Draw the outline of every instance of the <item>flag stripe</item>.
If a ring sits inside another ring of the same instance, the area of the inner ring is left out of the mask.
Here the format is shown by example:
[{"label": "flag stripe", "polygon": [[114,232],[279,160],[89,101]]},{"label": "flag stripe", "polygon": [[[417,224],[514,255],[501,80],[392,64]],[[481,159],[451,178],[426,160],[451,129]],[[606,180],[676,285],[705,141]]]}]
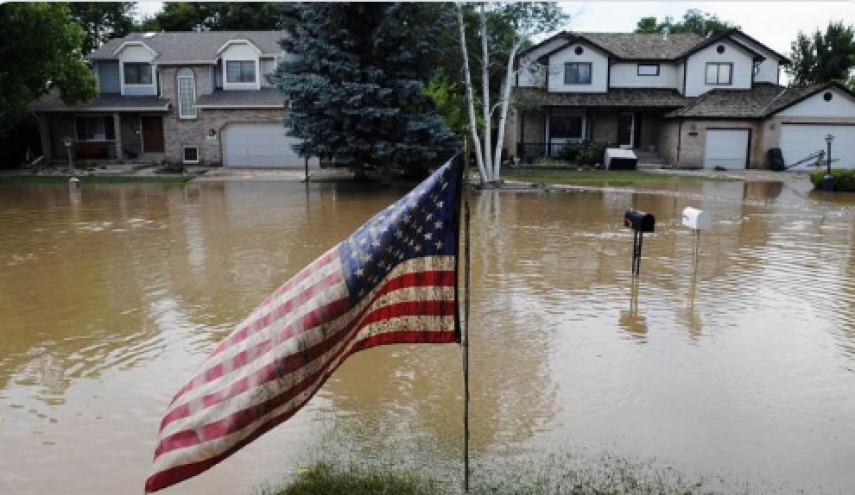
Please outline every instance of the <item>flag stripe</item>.
[{"label": "flag stripe", "polygon": [[[239,429],[256,420],[259,416],[281,404],[281,390],[296,386],[300,374],[310,373],[318,369],[324,369],[361,329],[372,324],[389,321],[396,324],[396,318],[388,318],[388,313],[393,312],[401,317],[421,315],[441,317],[454,314],[453,301],[410,301],[375,309],[363,317],[355,329],[347,328],[315,346],[293,355],[287,356],[265,368],[256,380],[246,381],[239,393],[245,392],[251,383],[257,386],[250,393],[251,399],[233,400],[243,408],[235,413],[229,407],[234,397],[229,397],[212,408],[197,412],[205,418],[204,424],[198,425],[194,417],[186,418],[178,424],[179,431],[171,434],[163,433],[163,438],[156,451],[157,456],[179,448],[183,448],[216,439]],[[211,416],[222,410],[229,413],[226,417],[217,419]],[[197,425],[193,428],[179,429],[185,424]],[[285,378],[286,375],[292,375],[290,380]],[[412,322],[417,319],[404,320]]]},{"label": "flag stripe", "polygon": [[[293,416],[311,399],[313,395],[309,395],[282,412],[271,418],[247,436],[233,444],[226,450],[199,461],[192,462],[155,472],[146,482],[146,492],[151,493],[168,487],[188,478],[195,476],[209,469],[227,458],[271,429]],[[398,331],[376,335],[357,343],[337,360],[335,367],[330,369],[328,373],[320,373],[322,380],[313,387],[319,389],[346,358],[358,351],[381,345],[403,342],[412,343],[453,343],[456,337],[453,332],[443,331],[426,332],[422,331]]]},{"label": "flag stripe", "polygon": [[[339,317],[345,322],[361,314],[361,309],[374,302],[376,298],[393,291],[408,287],[414,287],[420,284],[445,286],[454,285],[454,276],[452,271],[410,271],[426,265],[420,262],[417,266],[403,266],[401,270],[389,274],[392,275],[403,272],[399,277],[392,278],[389,282],[380,287],[375,296],[366,298],[361,306],[352,309],[346,314],[341,310],[346,303],[343,298],[334,302],[325,310],[334,318]],[[179,404],[173,404],[161,424],[161,428],[171,421],[172,410],[186,405],[204,395],[210,393],[226,374],[224,363],[219,363],[201,374],[204,379],[196,379],[193,387],[186,391],[194,390],[192,396],[188,396]],[[272,350],[276,341],[280,345],[288,345],[287,339],[293,335],[294,327],[302,328],[304,332],[308,332],[327,322],[318,321],[317,315],[310,311],[308,315],[304,315],[302,319],[285,328],[272,328],[270,332],[266,332],[267,340],[257,342],[257,351],[264,349]],[[235,372],[247,365],[251,365],[254,361],[244,357],[248,350],[241,348],[233,356],[230,371]],[[450,260],[439,259],[427,266],[445,267],[450,265]],[[263,354],[250,351],[256,358]]]},{"label": "flag stripe", "polygon": [[[295,349],[293,342],[286,342],[278,345],[275,355],[279,356],[276,360],[263,362],[245,371],[242,376],[224,387],[193,399],[172,409],[161,422],[162,435],[167,434],[176,428],[165,429],[169,424],[220,402],[233,398],[249,389],[251,385],[259,385],[282,376],[291,371],[292,361],[299,352],[301,360],[307,356],[306,351]],[[374,307],[388,306],[390,300],[401,301],[422,301],[426,296],[438,300],[454,301],[453,272],[445,272],[445,278],[437,281],[438,285],[413,287],[411,282],[400,278],[395,280],[401,287],[394,291],[384,291],[384,293],[394,295],[394,298],[382,298],[379,293]],[[330,325],[324,332],[313,329],[301,338],[301,348],[310,348],[328,339],[335,339],[337,330]],[[289,349],[295,352],[288,353]]]},{"label": "flag stripe", "polygon": [[217,346],[207,360],[214,358],[225,349],[245,339],[254,333],[265,328],[265,321],[270,322],[269,318],[282,304],[286,303],[305,288],[317,285],[323,279],[331,273],[340,273],[336,262],[338,259],[336,249],[333,248],[311,265],[302,270],[263,301],[238,327],[236,331],[231,334]]}]

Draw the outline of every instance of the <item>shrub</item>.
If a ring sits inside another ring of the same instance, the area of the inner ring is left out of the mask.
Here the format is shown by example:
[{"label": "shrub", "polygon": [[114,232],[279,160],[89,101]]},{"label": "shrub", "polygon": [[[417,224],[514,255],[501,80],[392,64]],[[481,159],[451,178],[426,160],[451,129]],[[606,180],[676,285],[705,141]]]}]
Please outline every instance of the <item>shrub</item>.
[{"label": "shrub", "polygon": [[590,165],[592,166],[599,163],[603,163],[604,158],[604,154],[609,145],[607,142],[601,141],[586,141],[581,144],[578,157],[579,163],[583,165]]},{"label": "shrub", "polygon": [[[832,175],[835,179],[835,190],[842,191],[855,191],[855,169],[832,169]],[[811,181],[815,187],[819,187],[826,173],[826,171],[823,167],[822,169],[812,172],[810,176]]]}]

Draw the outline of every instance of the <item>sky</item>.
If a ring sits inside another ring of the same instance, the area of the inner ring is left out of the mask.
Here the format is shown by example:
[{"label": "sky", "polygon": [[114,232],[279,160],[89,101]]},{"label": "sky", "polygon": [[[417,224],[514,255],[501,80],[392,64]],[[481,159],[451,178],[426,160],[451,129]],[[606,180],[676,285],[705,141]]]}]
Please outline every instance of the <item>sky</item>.
[{"label": "sky", "polygon": [[[789,53],[790,45],[800,30],[810,32],[819,27],[824,28],[830,21],[843,20],[849,23],[855,23],[855,0],[846,0],[837,2],[815,2],[811,1],[789,2],[572,2],[560,2],[566,12],[574,17],[565,29],[581,31],[631,32],[641,17],[654,16],[661,18],[670,15],[679,20],[686,10],[693,8],[718,15],[722,19],[738,24],[749,35],[785,55]],[[138,9],[140,14],[153,14],[162,8],[162,2],[140,2]]]}]

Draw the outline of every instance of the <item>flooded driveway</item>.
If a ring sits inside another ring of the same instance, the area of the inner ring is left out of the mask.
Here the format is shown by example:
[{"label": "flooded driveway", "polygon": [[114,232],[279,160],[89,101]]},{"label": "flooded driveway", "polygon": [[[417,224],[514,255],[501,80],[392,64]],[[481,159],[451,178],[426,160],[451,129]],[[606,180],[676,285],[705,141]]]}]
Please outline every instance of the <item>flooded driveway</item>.
[{"label": "flooded driveway", "polygon": [[[558,193],[485,193],[473,198],[473,457],[478,468],[528,462],[559,452],[603,452],[661,463],[689,474],[774,483],[810,492],[851,493],[855,484],[855,227],[855,195],[822,196],[803,183],[686,182],[661,186]],[[212,348],[269,292],[404,192],[331,184],[227,182],[181,186],[89,185],[79,198],[70,198],[65,186],[0,186],[0,494],[80,494],[141,492],[153,452],[158,422],[170,398]],[[456,345],[382,347],[353,356],[302,412],[213,470],[164,493],[247,493],[262,483],[277,482],[315,455],[360,462],[390,458],[436,477],[459,476],[462,423],[460,353]],[[632,239],[622,226],[623,211],[631,205],[657,215],[657,232],[645,237],[640,283],[634,290],[629,275]],[[689,205],[711,212],[714,229],[702,235],[700,266],[692,267],[692,234],[680,227],[680,212]]]}]

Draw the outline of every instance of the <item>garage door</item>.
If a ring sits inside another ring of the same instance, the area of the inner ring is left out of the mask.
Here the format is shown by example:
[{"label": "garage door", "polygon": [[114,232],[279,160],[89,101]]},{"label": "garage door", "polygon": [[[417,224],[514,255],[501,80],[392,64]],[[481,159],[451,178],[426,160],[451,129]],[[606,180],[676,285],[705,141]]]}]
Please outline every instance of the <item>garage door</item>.
[{"label": "garage door", "polygon": [[230,167],[264,168],[303,167],[306,162],[294,152],[291,146],[300,141],[295,138],[286,135],[286,129],[279,123],[269,124],[230,124],[223,130],[223,143],[224,165]]},{"label": "garage door", "polygon": [[[832,143],[832,166],[838,168],[852,168],[855,164],[855,125],[816,125],[782,124],[781,129],[781,139],[780,144],[785,164],[792,164],[799,161],[813,153],[826,149],[825,137],[830,134],[836,137]],[[803,164],[792,169],[813,169],[809,164]]]},{"label": "garage door", "polygon": [[721,167],[729,169],[747,169],[750,131],[746,129],[708,129],[706,133],[704,159],[704,168],[710,168]]}]

